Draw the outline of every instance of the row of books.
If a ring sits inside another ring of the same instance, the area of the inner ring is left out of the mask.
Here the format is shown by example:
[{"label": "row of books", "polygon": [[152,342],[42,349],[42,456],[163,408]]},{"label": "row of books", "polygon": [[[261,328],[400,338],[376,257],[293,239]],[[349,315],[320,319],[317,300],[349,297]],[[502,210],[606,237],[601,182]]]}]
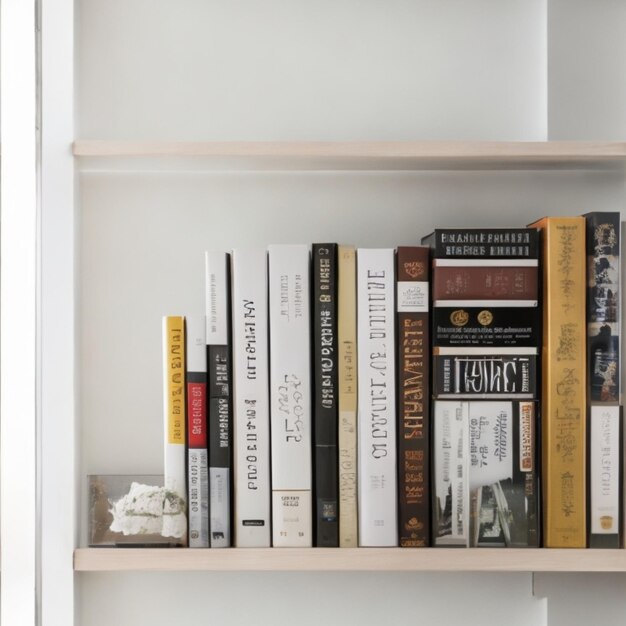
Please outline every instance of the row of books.
[{"label": "row of books", "polygon": [[476,546],[619,547],[621,542],[620,498],[622,454],[619,373],[619,213],[606,213],[570,218],[547,218],[522,229],[438,229],[417,246],[394,249],[361,249],[333,244],[287,245],[206,254],[206,314],[164,318],[165,485],[186,499],[189,547],[407,546],[449,545]]}]

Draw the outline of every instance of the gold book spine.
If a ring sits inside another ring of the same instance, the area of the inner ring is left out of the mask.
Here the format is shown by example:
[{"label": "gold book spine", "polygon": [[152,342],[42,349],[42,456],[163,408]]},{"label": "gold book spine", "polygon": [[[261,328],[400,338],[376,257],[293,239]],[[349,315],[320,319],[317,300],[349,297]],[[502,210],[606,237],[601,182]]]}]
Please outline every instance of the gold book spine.
[{"label": "gold book spine", "polygon": [[586,522],[586,286],[585,221],[582,217],[554,218],[542,219],[534,225],[542,230],[543,244],[543,290],[542,425],[544,546],[556,548],[585,548],[587,543]]},{"label": "gold book spine", "polygon": [[339,246],[338,253],[338,336],[339,356],[338,360],[339,398],[339,432],[338,436],[339,450],[339,531],[340,547],[358,547],[357,502],[357,341],[356,318],[356,259],[355,248],[350,246]]}]

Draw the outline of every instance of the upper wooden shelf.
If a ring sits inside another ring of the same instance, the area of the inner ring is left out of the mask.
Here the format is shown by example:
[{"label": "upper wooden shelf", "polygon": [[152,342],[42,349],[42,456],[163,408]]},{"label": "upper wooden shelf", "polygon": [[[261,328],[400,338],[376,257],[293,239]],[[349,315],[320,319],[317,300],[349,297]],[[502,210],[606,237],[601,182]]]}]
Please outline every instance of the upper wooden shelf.
[{"label": "upper wooden shelf", "polygon": [[265,549],[175,549],[86,548],[76,550],[74,556],[74,570],[79,571],[315,571],[376,571],[471,572],[626,572],[626,550],[504,549],[474,549],[434,548],[412,549],[389,548],[325,549],[318,548],[300,549],[273,548]]},{"label": "upper wooden shelf", "polygon": [[256,168],[319,169],[508,169],[529,169],[549,166],[565,168],[590,167],[612,165],[620,166],[626,163],[626,142],[549,141],[541,142],[474,142],[470,141],[448,142],[235,142],[102,141],[92,140],[77,140],[73,145],[73,154],[84,159],[84,169],[116,169],[112,164],[112,159],[125,161],[120,167],[137,166],[144,159],[165,161],[191,159],[197,164],[200,157],[224,164]]}]

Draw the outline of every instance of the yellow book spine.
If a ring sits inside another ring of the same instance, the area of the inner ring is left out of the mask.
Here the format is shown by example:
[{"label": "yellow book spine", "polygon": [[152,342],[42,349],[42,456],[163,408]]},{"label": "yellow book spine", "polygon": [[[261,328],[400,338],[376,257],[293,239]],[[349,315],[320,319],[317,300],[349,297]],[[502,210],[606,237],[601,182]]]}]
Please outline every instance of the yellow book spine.
[{"label": "yellow book spine", "polygon": [[585,220],[581,217],[566,218],[547,218],[536,224],[542,229],[544,257],[543,270],[543,319],[542,398],[544,546],[558,548],[585,548],[587,543],[586,522],[586,283]]},{"label": "yellow book spine", "polygon": [[356,318],[356,259],[355,248],[350,246],[338,246],[338,336],[339,356],[338,360],[339,412],[339,491],[340,495],[339,522],[340,547],[358,547],[357,500],[357,341]]},{"label": "yellow book spine", "polygon": [[186,413],[185,390],[185,319],[180,316],[163,317],[163,348],[164,438],[164,485],[170,494],[166,500],[166,509],[164,510],[162,535],[172,537],[184,544],[186,540],[186,448],[185,425]]}]

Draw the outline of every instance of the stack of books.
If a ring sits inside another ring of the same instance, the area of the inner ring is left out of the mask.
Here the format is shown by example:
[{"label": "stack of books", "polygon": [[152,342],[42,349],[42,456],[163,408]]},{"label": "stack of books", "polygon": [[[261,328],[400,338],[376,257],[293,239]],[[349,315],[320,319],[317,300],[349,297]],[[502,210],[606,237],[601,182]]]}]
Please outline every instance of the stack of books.
[{"label": "stack of books", "polygon": [[619,376],[620,214],[593,213],[583,217],[545,218],[525,228],[437,229],[416,246],[393,249],[360,249],[335,244],[289,245],[206,253],[206,309],[202,315],[164,317],[165,487],[186,500],[189,531],[183,543],[192,547],[355,547],[360,546],[621,547],[623,519],[620,500],[623,456]]}]

